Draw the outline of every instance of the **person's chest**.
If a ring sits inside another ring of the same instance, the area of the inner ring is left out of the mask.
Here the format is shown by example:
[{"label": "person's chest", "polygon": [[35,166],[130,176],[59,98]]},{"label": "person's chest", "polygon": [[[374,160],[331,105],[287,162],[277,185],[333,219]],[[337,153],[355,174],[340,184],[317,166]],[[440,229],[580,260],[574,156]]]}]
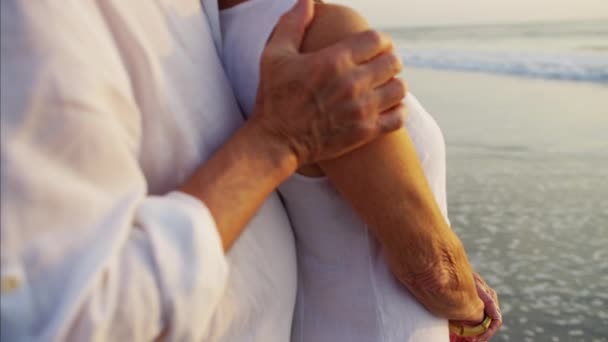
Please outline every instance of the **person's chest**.
[{"label": "person's chest", "polygon": [[210,27],[199,0],[160,0],[156,1],[106,1],[102,9],[110,26],[123,63],[127,71],[133,98],[141,117],[141,133],[139,141],[138,158],[151,194],[162,194],[174,189],[202,163],[212,155],[242,123],[243,119],[215,48]]},{"label": "person's chest", "polygon": [[[111,14],[122,31],[116,35],[122,58],[127,67],[136,104],[141,114],[141,136],[139,140],[139,160],[151,194],[162,194],[174,189],[189,176],[223,144],[244,121],[215,48],[210,27],[199,0],[135,1],[129,2],[114,0],[115,12]],[[296,280],[295,248],[289,222],[277,195],[271,194],[228,255],[231,268],[228,284],[213,321],[208,341],[282,341],[287,340],[291,325],[291,316],[295,302]]]}]

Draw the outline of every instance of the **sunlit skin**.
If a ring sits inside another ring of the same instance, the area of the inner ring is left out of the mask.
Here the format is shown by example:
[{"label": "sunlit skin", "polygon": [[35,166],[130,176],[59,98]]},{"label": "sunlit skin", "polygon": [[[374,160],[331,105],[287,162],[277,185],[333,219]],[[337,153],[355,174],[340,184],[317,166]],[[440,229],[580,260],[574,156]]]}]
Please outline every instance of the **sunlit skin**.
[{"label": "sunlit skin", "polygon": [[[472,322],[480,322],[484,315],[484,304],[478,297],[471,267],[461,242],[445,221],[436,203],[417,157],[414,146],[405,129],[401,128],[341,157],[300,168],[299,172],[308,176],[327,176],[335,187],[369,225],[373,233],[385,248],[389,265],[393,273],[428,310],[436,315],[453,320]],[[344,7],[325,4],[316,4],[315,18],[309,28],[302,46],[303,52],[314,52],[345,38],[369,29],[368,24],[355,12]],[[395,93],[403,92],[402,83],[394,80],[388,82]],[[221,7],[228,8],[244,0],[220,1]],[[397,103],[388,103],[384,106],[393,106]]]},{"label": "sunlit skin", "polygon": [[[264,52],[258,99],[253,116],[206,162],[181,186],[180,190],[202,200],[212,213],[225,249],[229,249],[269,194],[301,166],[337,157],[368,143],[380,135],[396,130],[403,125],[405,116],[404,109],[400,107],[386,109],[385,103],[399,103],[406,93],[392,91],[390,80],[401,70],[386,55],[392,54],[390,40],[376,32],[370,31],[351,37],[316,53],[304,54],[299,52],[306,28],[314,16],[314,7],[311,1],[300,0],[297,5],[282,18]],[[358,89],[358,94],[353,93],[351,89]],[[371,98],[371,103],[362,100]]]},{"label": "sunlit skin", "polygon": [[[473,273],[462,244],[445,221],[431,191],[416,153],[415,148],[405,129],[402,129],[380,138],[354,152],[333,160],[322,162],[319,166],[338,190],[369,225],[373,233],[385,248],[387,260],[394,274],[427,309],[437,315],[457,320],[480,321],[483,317],[483,304],[477,295],[473,279]],[[368,25],[361,16],[345,7],[318,3],[315,20],[309,30],[303,46],[305,51],[314,51],[352,34],[368,29]]]}]

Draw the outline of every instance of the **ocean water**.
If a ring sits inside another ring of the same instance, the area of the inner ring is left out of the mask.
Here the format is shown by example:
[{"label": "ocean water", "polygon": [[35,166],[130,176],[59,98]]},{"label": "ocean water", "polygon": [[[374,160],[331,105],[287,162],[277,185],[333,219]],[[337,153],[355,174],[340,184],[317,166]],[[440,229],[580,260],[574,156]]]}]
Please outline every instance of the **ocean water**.
[{"label": "ocean water", "polygon": [[474,267],[499,292],[506,323],[494,341],[536,342],[583,341],[608,341],[608,23],[591,22],[468,27],[406,28],[393,32],[406,63],[405,77],[411,89],[436,119],[443,130],[447,145],[449,214],[453,227],[462,239]]},{"label": "ocean water", "polygon": [[390,30],[391,35],[398,41],[401,52],[409,66],[449,70],[475,71],[555,79],[601,82],[608,83],[608,20],[601,21],[554,23],[536,23],[513,25],[497,25],[413,28]]}]

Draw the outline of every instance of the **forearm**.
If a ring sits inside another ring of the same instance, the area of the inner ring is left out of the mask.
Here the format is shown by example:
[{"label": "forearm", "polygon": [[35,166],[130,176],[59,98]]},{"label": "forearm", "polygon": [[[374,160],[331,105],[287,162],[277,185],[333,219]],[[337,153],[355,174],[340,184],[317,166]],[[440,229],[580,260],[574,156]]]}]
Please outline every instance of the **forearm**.
[{"label": "forearm", "polygon": [[267,197],[282,182],[294,172],[297,166],[297,161],[290,151],[284,146],[267,137],[258,128],[256,120],[251,120],[240,129],[182,186],[180,190],[196,197],[205,203],[211,212],[215,220],[225,249],[228,250]]},{"label": "forearm", "polygon": [[477,296],[471,268],[461,242],[446,223],[437,205],[427,182],[413,145],[406,131],[403,129],[379,139],[351,153],[320,165],[333,184],[368,224],[372,232],[383,246],[392,272],[428,310],[437,315],[457,320],[478,320],[483,313],[483,304]]},{"label": "forearm", "polygon": [[[321,163],[321,167],[333,184],[369,225],[374,234],[384,246],[391,269],[417,299],[433,313],[452,319],[469,320],[481,320],[483,303],[477,297],[471,269],[462,244],[448,226],[439,210],[429,187],[412,143],[404,128],[393,133],[382,137],[342,157]],[[355,12],[344,7],[322,4],[317,6],[316,17],[309,29],[303,45],[304,51],[315,51],[343,38],[368,28],[367,22]]]},{"label": "forearm", "polygon": [[[329,159],[343,154],[367,143],[379,136],[397,129],[403,125],[403,109],[388,110],[386,104],[402,100],[405,93],[395,92],[387,80],[395,76],[399,70],[395,55],[390,51],[391,41],[385,36],[373,31],[363,32],[317,53],[300,54],[302,42],[316,11],[309,0],[298,0],[293,8],[281,17],[261,56],[260,71],[260,82],[253,116],[229,141],[187,181],[181,190],[202,200],[209,208],[214,217],[225,248],[230,247],[267,196],[299,166]],[[223,8],[242,2],[238,1],[219,1]],[[384,75],[380,80],[377,75]],[[370,110],[361,111],[364,107]]]}]

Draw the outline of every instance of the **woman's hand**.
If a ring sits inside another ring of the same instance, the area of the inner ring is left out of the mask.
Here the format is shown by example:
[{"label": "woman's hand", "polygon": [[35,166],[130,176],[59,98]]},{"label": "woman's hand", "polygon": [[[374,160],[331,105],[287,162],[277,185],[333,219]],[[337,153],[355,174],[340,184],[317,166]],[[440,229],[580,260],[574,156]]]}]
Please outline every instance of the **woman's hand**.
[{"label": "woman's hand", "polygon": [[482,334],[482,335],[470,337],[464,337],[458,336],[452,333],[450,335],[450,342],[482,342],[489,341],[496,333],[502,325],[502,315],[500,310],[498,297],[496,291],[489,287],[487,283],[483,280],[479,274],[474,273],[474,277],[478,295],[481,300],[483,301],[485,314],[490,317],[492,321],[487,331]]},{"label": "woman's hand", "polygon": [[485,307],[485,313],[493,320],[489,328],[483,335],[479,336],[479,341],[487,341],[496,334],[498,330],[502,325],[502,316],[496,291],[490,287],[488,285],[481,277],[478,273],[474,273],[474,276],[478,294],[480,298],[484,303]]},{"label": "woman's hand", "polygon": [[403,126],[406,110],[400,105],[406,93],[405,83],[393,77],[402,70],[401,60],[393,53],[393,45],[389,38],[374,31],[367,31],[353,36],[318,52],[304,54],[299,52],[306,29],[313,16],[313,6],[311,0],[300,0],[296,6],[282,17],[262,56],[260,85],[254,114],[249,124],[257,126],[268,137],[282,145],[287,146],[296,159],[299,166],[337,157],[369,142],[381,134],[391,132]]}]

